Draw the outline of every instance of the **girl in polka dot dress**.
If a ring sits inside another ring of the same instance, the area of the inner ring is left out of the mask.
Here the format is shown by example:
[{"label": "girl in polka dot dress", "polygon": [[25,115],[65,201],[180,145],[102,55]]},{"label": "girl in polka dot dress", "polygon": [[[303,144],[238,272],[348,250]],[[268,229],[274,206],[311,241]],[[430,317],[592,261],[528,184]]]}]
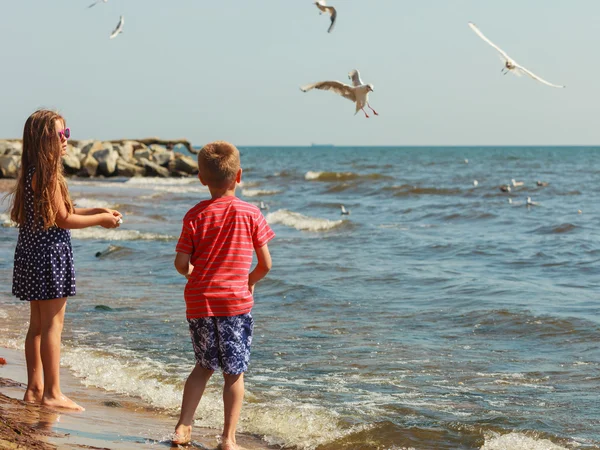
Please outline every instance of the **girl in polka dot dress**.
[{"label": "girl in polka dot dress", "polygon": [[70,237],[70,230],[99,225],[106,228],[115,228],[119,226],[121,215],[118,211],[101,208],[73,208],[63,173],[62,156],[66,151],[70,130],[65,127],[65,120],[56,111],[40,110],[33,113],[25,122],[20,175],[12,196],[11,219],[19,225],[18,241],[15,249],[12,294],[30,303],[30,321],[25,343],[28,383],[24,400],[55,407],[83,410],[81,406],[62,394],[59,377],[61,337],[67,297],[75,295],[75,275]]}]

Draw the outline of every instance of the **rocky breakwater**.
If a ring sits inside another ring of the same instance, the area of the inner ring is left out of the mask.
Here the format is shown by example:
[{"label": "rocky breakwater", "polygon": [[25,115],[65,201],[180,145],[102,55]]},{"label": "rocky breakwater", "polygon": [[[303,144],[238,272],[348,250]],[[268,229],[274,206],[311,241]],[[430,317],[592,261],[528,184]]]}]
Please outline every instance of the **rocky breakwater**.
[{"label": "rocky breakwater", "polygon": [[[168,177],[185,177],[194,175],[198,173],[198,166],[195,158],[172,150],[179,145],[186,147],[190,153],[198,153],[189,143],[183,140],[171,141],[154,138],[148,138],[139,140],[117,140],[109,141],[87,140],[71,140],[63,157],[63,162],[65,174],[82,177],[108,177],[117,176],[126,177],[145,176]],[[22,140],[0,140],[0,178],[16,178],[20,167],[22,148]]]}]

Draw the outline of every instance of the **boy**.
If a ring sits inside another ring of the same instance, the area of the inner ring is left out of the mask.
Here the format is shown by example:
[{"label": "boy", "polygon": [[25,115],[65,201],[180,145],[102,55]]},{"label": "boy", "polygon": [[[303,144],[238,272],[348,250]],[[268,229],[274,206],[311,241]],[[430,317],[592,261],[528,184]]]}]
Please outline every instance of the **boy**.
[{"label": "boy", "polygon": [[[196,364],[185,384],[180,417],[175,429],[174,444],[185,444],[190,442],[194,414],[210,377],[219,367],[223,372],[224,426],[221,445],[222,450],[237,450],[235,434],[244,396],[244,384],[243,375],[248,366],[253,327],[252,312],[254,285],[271,270],[271,259],[267,244],[275,235],[257,207],[235,197],[236,183],[240,183],[242,173],[238,148],[226,142],[218,141],[205,145],[198,155],[199,177],[201,183],[209,188],[211,199],[202,201],[188,211],[183,220],[183,229],[176,247],[175,268],[188,279],[184,293],[186,312],[194,349]],[[257,257],[257,266],[250,272],[254,251]]]}]

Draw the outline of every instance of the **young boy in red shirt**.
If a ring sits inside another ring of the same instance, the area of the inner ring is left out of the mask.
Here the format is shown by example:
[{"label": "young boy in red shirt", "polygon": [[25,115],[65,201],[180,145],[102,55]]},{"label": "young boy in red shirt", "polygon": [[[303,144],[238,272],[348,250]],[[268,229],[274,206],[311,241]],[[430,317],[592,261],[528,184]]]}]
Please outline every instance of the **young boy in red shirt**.
[{"label": "young boy in red shirt", "polygon": [[[243,201],[235,196],[236,184],[241,181],[242,172],[238,148],[229,143],[218,141],[205,145],[198,155],[199,177],[201,183],[209,187],[211,199],[202,201],[189,210],[183,220],[183,227],[176,249],[175,268],[188,279],[184,293],[187,318],[195,354],[196,364],[185,384],[180,417],[175,429],[174,444],[190,443],[194,415],[208,381],[215,370],[221,369],[224,377],[223,399],[224,405],[224,426],[221,445],[222,450],[237,450],[235,434],[244,396],[244,374],[248,366],[253,328],[252,312],[254,285],[270,271],[272,263],[267,243],[275,236],[258,207]],[[250,271],[254,251],[257,257],[257,265]]]}]

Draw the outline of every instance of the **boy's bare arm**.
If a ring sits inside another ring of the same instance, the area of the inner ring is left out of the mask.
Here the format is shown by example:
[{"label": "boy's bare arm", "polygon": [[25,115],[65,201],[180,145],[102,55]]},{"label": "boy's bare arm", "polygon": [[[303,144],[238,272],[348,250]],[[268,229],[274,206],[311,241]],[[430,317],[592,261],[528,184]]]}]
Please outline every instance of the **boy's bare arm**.
[{"label": "boy's bare arm", "polygon": [[253,294],[255,284],[259,281],[265,277],[270,270],[272,266],[272,262],[270,254],[267,244],[259,248],[254,248],[257,256],[257,266],[250,272],[248,281],[249,289]]},{"label": "boy's bare arm", "polygon": [[177,252],[174,263],[176,269],[179,273],[187,278],[191,275],[194,267],[190,262],[190,255],[188,254]]}]

